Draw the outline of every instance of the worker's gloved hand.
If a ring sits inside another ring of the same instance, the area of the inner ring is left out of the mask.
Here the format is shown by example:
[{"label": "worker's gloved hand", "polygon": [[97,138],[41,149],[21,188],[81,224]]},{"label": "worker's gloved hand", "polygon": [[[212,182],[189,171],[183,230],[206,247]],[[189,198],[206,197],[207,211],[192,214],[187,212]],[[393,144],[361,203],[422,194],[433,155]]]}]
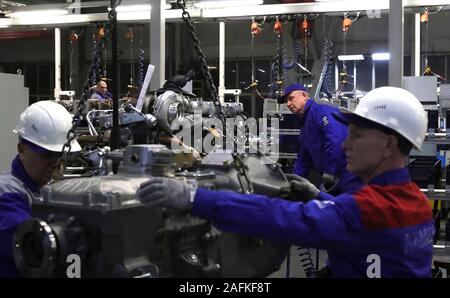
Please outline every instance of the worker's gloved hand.
[{"label": "worker's gloved hand", "polygon": [[337,184],[339,180],[336,176],[326,173],[325,172],[322,176],[322,180],[325,191],[329,191],[333,189]]},{"label": "worker's gloved hand", "polygon": [[183,182],[168,178],[158,177],[149,179],[148,181],[142,183],[137,191],[137,195],[142,203],[147,206],[154,207],[158,206],[172,208],[189,211],[192,209],[193,201],[197,187],[193,185]]},{"label": "worker's gloved hand", "polygon": [[285,174],[285,175],[289,182],[290,181],[298,181],[300,182],[304,180],[305,178],[301,176],[294,174]]},{"label": "worker's gloved hand", "polygon": [[306,202],[315,198],[320,193],[319,189],[306,179],[300,176],[292,174],[285,174],[290,183],[291,199],[295,201],[301,201]]}]

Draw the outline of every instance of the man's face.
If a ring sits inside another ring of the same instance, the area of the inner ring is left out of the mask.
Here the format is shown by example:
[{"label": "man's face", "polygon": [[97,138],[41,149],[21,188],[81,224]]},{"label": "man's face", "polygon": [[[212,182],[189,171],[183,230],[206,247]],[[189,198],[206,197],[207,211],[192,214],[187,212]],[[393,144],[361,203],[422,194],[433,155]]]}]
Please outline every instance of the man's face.
[{"label": "man's face", "polygon": [[292,92],[287,96],[286,101],[287,106],[293,114],[303,114],[305,105],[310,95],[306,92],[298,90]]},{"label": "man's face", "polygon": [[342,146],[345,152],[347,163],[347,170],[364,179],[370,176],[375,168],[378,167],[384,156],[385,156],[389,141],[389,136],[380,131],[375,129],[365,128],[351,124],[349,126],[348,136]]},{"label": "man's face", "polygon": [[34,152],[29,146],[25,144],[19,143],[18,146],[19,157],[27,173],[31,178],[35,182],[40,186],[46,185],[51,179],[53,173],[57,167],[62,154],[54,152],[46,152],[42,153]]},{"label": "man's face", "polygon": [[107,91],[107,84],[104,82],[100,82],[97,87],[97,92],[101,94],[105,94]]}]

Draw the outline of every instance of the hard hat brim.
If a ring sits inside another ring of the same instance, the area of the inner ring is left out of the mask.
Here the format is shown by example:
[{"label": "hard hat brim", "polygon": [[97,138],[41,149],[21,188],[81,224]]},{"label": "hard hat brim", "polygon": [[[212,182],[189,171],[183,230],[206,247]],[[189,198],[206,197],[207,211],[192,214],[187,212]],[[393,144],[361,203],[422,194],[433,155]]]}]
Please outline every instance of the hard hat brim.
[{"label": "hard hat brim", "polygon": [[[41,146],[46,149],[53,152],[62,152],[63,145],[58,144],[52,145],[41,144],[40,146]],[[82,150],[81,146],[79,144],[76,140],[73,140],[71,143],[71,151],[69,152],[78,152]],[[66,153],[67,149],[67,147],[65,150]]]},{"label": "hard hat brim", "polygon": [[338,112],[333,113],[334,117],[340,122],[346,125],[353,124],[360,127],[375,129],[379,130],[387,134],[396,134],[396,132],[390,128],[387,127],[381,124],[363,117],[345,108],[340,107]]},{"label": "hard hat brim", "polygon": [[[13,133],[17,134],[20,138],[20,139],[25,141],[25,143],[31,147],[34,152],[43,152],[47,151],[56,152],[62,152],[63,145],[59,144],[50,144],[36,143],[31,140],[30,140],[25,137],[20,135],[17,131],[18,130],[13,130]],[[71,143],[71,152],[78,152],[82,150],[82,149],[77,140],[73,140]],[[64,150],[67,151],[67,149]]]},{"label": "hard hat brim", "polygon": [[390,128],[379,123],[363,117],[345,108],[340,107],[338,112],[334,112],[333,115],[336,119],[338,121],[346,125],[352,124],[361,127],[371,129],[376,129],[386,134],[391,135],[401,135],[411,143],[417,150],[421,151],[421,149],[405,136],[398,132]]}]

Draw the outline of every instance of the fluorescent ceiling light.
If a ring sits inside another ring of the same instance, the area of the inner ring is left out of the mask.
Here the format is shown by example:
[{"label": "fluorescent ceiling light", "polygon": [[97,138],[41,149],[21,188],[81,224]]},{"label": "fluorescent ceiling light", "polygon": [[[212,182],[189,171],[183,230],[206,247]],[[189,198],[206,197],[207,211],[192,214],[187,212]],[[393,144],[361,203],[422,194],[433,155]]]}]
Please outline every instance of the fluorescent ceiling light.
[{"label": "fluorescent ceiling light", "polygon": [[263,0],[213,0],[215,1],[202,0],[194,5],[200,8],[209,8],[230,7],[247,6],[252,5],[259,5],[263,4]]},{"label": "fluorescent ceiling light", "polygon": [[144,20],[150,20],[151,14],[149,10],[145,11],[146,10],[142,11],[122,12],[118,12],[117,15],[117,20],[120,21],[125,21]]},{"label": "fluorescent ceiling light", "polygon": [[108,17],[106,13],[101,14],[90,14],[80,15],[74,14],[64,15],[48,16],[42,15],[44,16],[25,17],[5,19],[0,19],[0,23],[4,20],[4,24],[9,26],[32,25],[46,25],[69,24],[73,24],[88,23],[100,21],[108,21]]},{"label": "fluorescent ceiling light", "polygon": [[[120,21],[129,21],[146,20],[150,20],[151,14],[151,5],[149,4],[137,4],[133,5],[120,5],[116,7],[117,16],[117,20]],[[109,6],[108,11],[112,10]]]},{"label": "fluorescent ceiling light", "polygon": [[364,56],[362,55],[339,55],[338,58],[340,61],[349,61],[364,60]]},{"label": "fluorescent ceiling light", "polygon": [[[116,12],[120,13],[121,12],[129,12],[146,11],[151,11],[151,6],[149,3],[148,5],[142,4],[137,4],[135,5],[120,5],[116,7]],[[110,9],[112,8],[108,7],[108,11],[112,10]]]},{"label": "fluorescent ceiling light", "polygon": [[372,60],[377,61],[385,61],[390,59],[390,53],[375,53],[373,54],[372,55]]},{"label": "fluorescent ceiling light", "polygon": [[31,17],[29,18],[38,17],[67,15],[68,11],[65,9],[49,9],[47,10],[39,10],[19,11],[13,12],[9,14],[9,17],[14,18],[26,18]]}]

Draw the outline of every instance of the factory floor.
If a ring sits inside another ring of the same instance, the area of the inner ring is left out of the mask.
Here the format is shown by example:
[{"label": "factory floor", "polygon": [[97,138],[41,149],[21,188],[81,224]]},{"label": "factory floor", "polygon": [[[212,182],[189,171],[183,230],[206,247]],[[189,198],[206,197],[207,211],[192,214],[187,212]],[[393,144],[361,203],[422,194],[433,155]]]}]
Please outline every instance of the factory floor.
[{"label": "factory floor", "polygon": [[[304,270],[301,264],[301,258],[299,255],[299,251],[298,247],[292,246],[290,252],[290,259],[286,258],[282,264],[280,269],[274,272],[267,277],[271,278],[306,278]],[[450,264],[450,242],[438,241],[435,246],[433,258],[433,265],[435,261],[442,262]],[[326,251],[322,250],[319,250],[319,269],[323,268],[326,265],[327,255]],[[444,268],[440,268],[443,272],[441,277],[446,278],[450,278],[450,272]],[[316,249],[310,249],[311,257],[314,263],[316,263]],[[287,269],[288,259],[289,261],[289,277],[287,274]]]},{"label": "factory floor", "polygon": [[[299,255],[300,252],[297,246],[292,246],[290,250],[290,258],[286,258],[284,262],[282,263],[281,268],[277,271],[276,271],[267,277],[272,278],[287,278],[285,277],[294,278],[306,278],[304,270],[301,264],[301,259],[302,259]],[[320,249],[319,254],[319,269],[323,268],[326,265],[327,255],[326,251]],[[316,264],[316,249],[310,249],[311,257],[314,264]],[[289,276],[287,276],[287,269],[289,268]],[[289,259],[289,267],[287,267]]]}]

